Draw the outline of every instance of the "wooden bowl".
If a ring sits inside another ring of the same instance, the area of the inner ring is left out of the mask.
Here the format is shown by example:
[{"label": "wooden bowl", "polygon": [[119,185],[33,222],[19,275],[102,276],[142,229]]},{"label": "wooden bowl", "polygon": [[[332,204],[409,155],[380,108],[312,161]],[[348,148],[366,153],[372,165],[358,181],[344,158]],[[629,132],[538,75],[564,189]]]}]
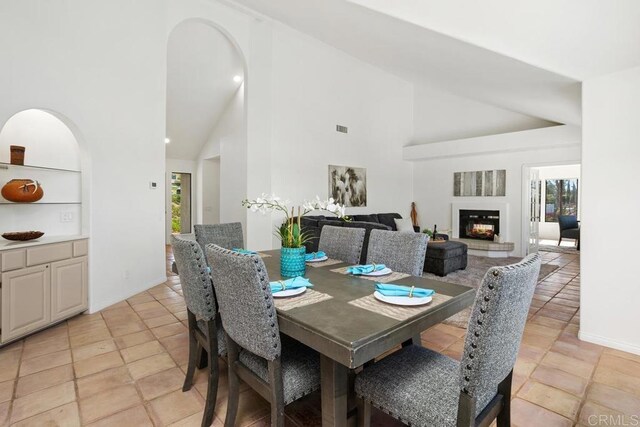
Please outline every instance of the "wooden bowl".
[{"label": "wooden bowl", "polygon": [[36,239],[43,236],[46,233],[39,231],[25,231],[23,232],[10,232],[2,234],[2,237],[8,240],[17,241],[26,241]]}]

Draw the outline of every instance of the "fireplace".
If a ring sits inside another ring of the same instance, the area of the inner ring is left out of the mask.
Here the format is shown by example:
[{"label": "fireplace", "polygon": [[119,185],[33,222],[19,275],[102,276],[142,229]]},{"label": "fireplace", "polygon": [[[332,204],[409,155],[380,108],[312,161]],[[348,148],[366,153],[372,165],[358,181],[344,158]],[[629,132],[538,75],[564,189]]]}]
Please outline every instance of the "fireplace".
[{"label": "fireplace", "polygon": [[500,233],[500,210],[471,210],[459,209],[459,237],[462,238],[493,241],[495,235]]}]

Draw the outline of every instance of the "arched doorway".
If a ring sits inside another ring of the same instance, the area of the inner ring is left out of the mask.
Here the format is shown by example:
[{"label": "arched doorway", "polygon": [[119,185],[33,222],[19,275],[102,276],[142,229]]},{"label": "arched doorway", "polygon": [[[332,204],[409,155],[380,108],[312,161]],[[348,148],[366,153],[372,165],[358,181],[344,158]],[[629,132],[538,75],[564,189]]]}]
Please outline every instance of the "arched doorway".
[{"label": "arched doorway", "polygon": [[[246,214],[239,203],[246,192],[246,126],[245,101],[246,67],[243,56],[236,44],[224,31],[212,23],[198,18],[182,22],[174,28],[169,37],[167,51],[167,80],[166,163],[167,182],[166,205],[167,243],[171,234],[191,232],[193,223],[213,222],[244,221]],[[189,181],[189,192],[184,191],[183,182]],[[187,206],[191,207],[187,214]]]}]

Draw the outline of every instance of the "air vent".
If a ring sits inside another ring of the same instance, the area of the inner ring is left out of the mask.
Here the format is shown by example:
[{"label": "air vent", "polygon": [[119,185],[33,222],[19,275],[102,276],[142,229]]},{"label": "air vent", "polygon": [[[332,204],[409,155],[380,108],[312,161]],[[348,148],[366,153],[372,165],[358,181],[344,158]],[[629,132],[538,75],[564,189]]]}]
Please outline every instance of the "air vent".
[{"label": "air vent", "polygon": [[336,125],[336,128],[337,132],[346,133],[348,133],[348,128],[345,126],[340,125]]}]

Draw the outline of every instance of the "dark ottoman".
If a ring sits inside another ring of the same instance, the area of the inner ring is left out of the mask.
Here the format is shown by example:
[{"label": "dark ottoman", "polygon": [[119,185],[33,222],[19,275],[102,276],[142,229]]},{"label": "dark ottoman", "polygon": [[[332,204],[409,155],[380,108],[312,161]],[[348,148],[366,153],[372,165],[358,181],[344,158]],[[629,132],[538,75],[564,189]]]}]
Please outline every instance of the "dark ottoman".
[{"label": "dark ottoman", "polygon": [[439,243],[428,242],[425,260],[424,271],[443,277],[452,272],[461,269],[465,269],[467,265],[467,245],[463,243],[454,241],[448,241]]}]

